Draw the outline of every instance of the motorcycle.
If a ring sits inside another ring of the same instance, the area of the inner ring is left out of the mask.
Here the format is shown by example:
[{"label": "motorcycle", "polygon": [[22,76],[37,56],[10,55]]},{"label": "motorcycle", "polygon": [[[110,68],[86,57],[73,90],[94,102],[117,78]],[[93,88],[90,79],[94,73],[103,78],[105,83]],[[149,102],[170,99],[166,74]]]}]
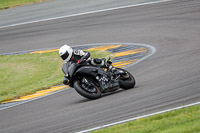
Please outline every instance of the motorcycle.
[{"label": "motorcycle", "polygon": [[[69,62],[64,64],[62,69],[66,76],[68,77],[69,81],[68,83],[70,87],[74,88],[79,94],[86,98],[91,99],[97,99],[101,97],[102,93],[112,92],[117,90],[121,88],[125,90],[133,88],[135,85],[135,79],[131,73],[130,73],[126,70],[121,68],[117,68],[114,70],[112,70],[91,65],[89,61],[86,60],[81,63],[75,63]],[[107,61],[107,63],[111,65],[110,57]]]}]

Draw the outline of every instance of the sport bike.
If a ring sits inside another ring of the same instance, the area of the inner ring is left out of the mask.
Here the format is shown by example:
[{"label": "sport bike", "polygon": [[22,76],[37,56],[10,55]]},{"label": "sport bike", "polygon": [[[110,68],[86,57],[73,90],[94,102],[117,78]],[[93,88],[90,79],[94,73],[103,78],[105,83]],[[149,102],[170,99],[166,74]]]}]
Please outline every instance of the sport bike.
[{"label": "sport bike", "polygon": [[[97,99],[101,97],[102,93],[112,92],[117,90],[121,88],[127,90],[125,89],[130,89],[134,87],[135,85],[135,79],[131,73],[130,73],[126,70],[121,68],[117,68],[114,70],[112,70],[95,66],[91,65],[89,61],[86,60],[81,63],[73,63],[71,62],[65,63],[62,69],[65,74],[68,78],[69,82],[68,81],[69,86],[73,88],[81,95],[86,98],[91,99]],[[107,63],[112,64],[112,62],[108,58]]]}]

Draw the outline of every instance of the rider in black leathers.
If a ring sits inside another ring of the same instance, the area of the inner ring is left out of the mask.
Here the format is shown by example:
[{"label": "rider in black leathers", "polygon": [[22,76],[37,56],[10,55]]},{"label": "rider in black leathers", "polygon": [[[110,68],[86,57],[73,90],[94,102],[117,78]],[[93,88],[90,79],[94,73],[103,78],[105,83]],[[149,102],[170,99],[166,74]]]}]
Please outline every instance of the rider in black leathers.
[{"label": "rider in black leathers", "polygon": [[[59,54],[61,58],[65,61],[65,63],[69,62],[76,63],[81,63],[85,60],[87,60],[91,63],[89,64],[100,67],[109,68],[110,70],[114,70],[115,68],[111,65],[105,61],[105,58],[101,59],[95,58],[90,58],[90,53],[86,51],[80,50],[73,50],[70,46],[66,45],[63,45],[59,50]],[[67,85],[69,82],[68,75],[66,75],[65,74],[63,83]]]}]

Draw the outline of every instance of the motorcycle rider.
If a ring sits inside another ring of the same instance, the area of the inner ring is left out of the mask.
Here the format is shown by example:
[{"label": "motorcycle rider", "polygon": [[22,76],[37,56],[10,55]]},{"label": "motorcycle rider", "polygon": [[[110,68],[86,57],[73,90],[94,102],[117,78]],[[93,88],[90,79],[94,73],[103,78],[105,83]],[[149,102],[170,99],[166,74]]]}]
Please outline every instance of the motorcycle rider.
[{"label": "motorcycle rider", "polygon": [[[68,45],[66,44],[61,47],[60,46],[59,53],[60,57],[66,62],[64,63],[73,62],[71,63],[76,63],[80,64],[81,63],[85,60],[88,60],[89,61],[91,65],[100,67],[107,68],[113,71],[116,69],[111,65],[109,63],[105,62],[105,58],[101,59],[95,58],[90,58],[90,53],[87,51],[79,50],[75,50],[74,48],[74,50]],[[64,77],[64,79],[63,83],[67,85],[69,82],[68,75],[67,73]]]}]

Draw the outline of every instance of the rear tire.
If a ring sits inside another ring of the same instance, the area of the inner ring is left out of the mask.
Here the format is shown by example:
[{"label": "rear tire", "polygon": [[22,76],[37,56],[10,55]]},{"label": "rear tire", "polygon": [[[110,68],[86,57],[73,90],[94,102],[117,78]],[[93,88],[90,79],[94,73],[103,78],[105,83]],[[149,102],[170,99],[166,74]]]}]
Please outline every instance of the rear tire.
[{"label": "rear tire", "polygon": [[117,69],[119,69],[126,72],[127,73],[129,77],[124,79],[119,79],[119,83],[121,88],[127,90],[125,89],[129,89],[134,88],[135,84],[135,79],[132,74],[125,70],[120,68]]},{"label": "rear tire", "polygon": [[101,93],[100,88],[93,84],[93,87],[97,90],[95,91],[97,92],[93,93],[88,92],[81,87],[81,81],[78,80],[74,82],[74,87],[77,92],[82,96],[84,97],[92,100],[97,99],[101,97]]}]

